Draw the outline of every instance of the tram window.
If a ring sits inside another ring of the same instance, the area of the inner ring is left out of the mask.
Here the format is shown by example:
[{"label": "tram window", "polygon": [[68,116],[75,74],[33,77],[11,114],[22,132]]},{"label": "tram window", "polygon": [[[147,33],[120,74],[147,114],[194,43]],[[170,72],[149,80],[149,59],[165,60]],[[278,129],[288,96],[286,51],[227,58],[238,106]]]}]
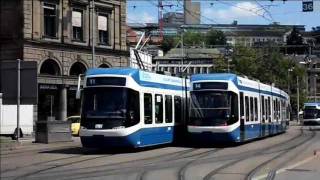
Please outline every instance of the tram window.
[{"label": "tram window", "polygon": [[265,123],[265,103],[264,96],[261,96],[261,103],[262,115],[261,113],[262,117],[262,122]]},{"label": "tram window", "polygon": [[172,97],[171,95],[166,95],[165,98],[165,122],[167,123],[171,123],[172,121]]},{"label": "tram window", "polygon": [[258,108],[257,99],[255,96],[254,100],[254,104],[255,114],[255,119],[253,120],[258,121]]},{"label": "tram window", "polygon": [[273,112],[274,120],[278,119],[277,118],[277,111],[276,104],[276,100],[273,100],[273,106],[274,114]]},{"label": "tram window", "polygon": [[245,96],[245,102],[246,116],[246,121],[249,121],[249,111],[250,113],[249,108],[249,100],[248,96]]},{"label": "tram window", "polygon": [[156,94],[155,97],[155,123],[163,123],[163,99],[162,95]]},{"label": "tram window", "polygon": [[152,124],[152,95],[150,94],[144,94],[144,123],[147,124]]},{"label": "tram window", "polygon": [[267,101],[268,109],[268,120],[270,124],[271,121],[271,99],[272,98],[268,97],[268,103]]},{"label": "tram window", "polygon": [[174,112],[175,116],[175,120],[176,124],[177,122],[181,122],[181,108],[182,104],[181,101],[181,97],[177,96],[174,96],[174,106],[175,114]]},{"label": "tram window", "polygon": [[241,117],[244,116],[244,105],[243,102],[244,104],[243,97],[243,92],[240,92],[240,115]]},{"label": "tram window", "polygon": [[128,125],[131,126],[139,123],[140,121],[140,103],[139,98],[140,100],[139,92],[131,90],[129,90],[128,107]]},{"label": "tram window", "polygon": [[253,107],[254,109],[253,104],[253,97],[250,97],[250,121],[253,121],[254,119],[254,112]]}]

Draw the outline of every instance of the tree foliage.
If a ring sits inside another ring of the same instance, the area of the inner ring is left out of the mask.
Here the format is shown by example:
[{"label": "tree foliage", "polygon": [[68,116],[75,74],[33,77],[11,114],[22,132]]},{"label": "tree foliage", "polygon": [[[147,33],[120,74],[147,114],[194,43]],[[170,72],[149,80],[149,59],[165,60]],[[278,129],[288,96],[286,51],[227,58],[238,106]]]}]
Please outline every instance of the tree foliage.
[{"label": "tree foliage", "polygon": [[[224,45],[226,44],[226,38],[223,32],[215,30],[211,30],[206,33],[204,33],[193,31],[188,31],[183,33],[183,42],[185,46],[201,46],[201,47],[205,46]],[[164,37],[164,39],[161,45],[161,48],[166,52],[170,50],[172,48],[178,46],[178,43],[181,42],[181,35],[172,37],[168,36]]]},{"label": "tree foliage", "polygon": [[[241,75],[249,76],[247,77],[251,78],[256,79],[263,83],[270,84],[274,83],[275,86],[283,90],[287,91],[288,87],[290,88],[289,90],[291,97],[291,102],[293,109],[296,107],[297,81],[297,77],[299,82],[299,89],[305,89],[305,69],[291,59],[283,55],[278,48],[273,47],[269,47],[259,48],[259,49],[241,46],[235,46],[232,53],[231,57],[224,57],[216,59],[214,63],[215,67],[214,72],[227,72],[227,59],[230,58],[233,60],[230,63],[230,72]],[[306,95],[304,91],[300,91],[300,107],[302,107],[302,103],[305,101]],[[292,69],[292,72],[287,70]]]},{"label": "tree foliage", "polygon": [[226,38],[223,32],[222,31],[212,30],[211,30],[206,33],[204,38],[205,44],[210,46],[211,45],[225,45],[226,43]]}]

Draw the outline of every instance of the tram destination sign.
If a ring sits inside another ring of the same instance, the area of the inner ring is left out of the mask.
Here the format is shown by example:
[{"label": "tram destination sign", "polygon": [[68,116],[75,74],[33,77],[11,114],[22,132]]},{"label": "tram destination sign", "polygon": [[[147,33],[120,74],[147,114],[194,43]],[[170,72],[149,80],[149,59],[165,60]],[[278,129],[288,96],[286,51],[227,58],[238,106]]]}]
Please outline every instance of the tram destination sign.
[{"label": "tram destination sign", "polygon": [[313,1],[303,1],[302,4],[302,11],[305,12],[312,12],[313,10]]},{"label": "tram destination sign", "polygon": [[193,85],[193,89],[195,90],[210,89],[221,89],[225,90],[228,89],[228,83],[220,82],[202,82],[200,83],[194,83]]},{"label": "tram destination sign", "polygon": [[92,77],[87,79],[87,83],[86,86],[100,86],[104,85],[121,86],[125,86],[126,84],[126,78],[118,77]]}]

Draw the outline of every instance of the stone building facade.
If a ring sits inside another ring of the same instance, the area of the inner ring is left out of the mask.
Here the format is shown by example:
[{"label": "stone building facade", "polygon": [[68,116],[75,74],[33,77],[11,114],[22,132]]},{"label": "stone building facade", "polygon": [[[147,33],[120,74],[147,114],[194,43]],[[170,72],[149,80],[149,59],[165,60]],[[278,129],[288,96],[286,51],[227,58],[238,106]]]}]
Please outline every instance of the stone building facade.
[{"label": "stone building facade", "polygon": [[[47,119],[48,116],[52,116],[56,119],[66,119],[67,116],[75,115],[79,115],[79,110],[80,102],[75,99],[75,94],[78,76],[79,74],[83,74],[88,68],[95,67],[124,67],[128,66],[128,62],[129,52],[126,45],[126,1],[110,0],[12,0],[8,1],[1,1],[0,12],[1,20],[0,22],[1,26],[0,41],[2,41],[0,56],[0,60],[15,60],[19,58],[25,61],[36,61],[38,65],[38,119]],[[94,42],[95,52],[95,57],[93,62],[92,58],[92,42]]]}]

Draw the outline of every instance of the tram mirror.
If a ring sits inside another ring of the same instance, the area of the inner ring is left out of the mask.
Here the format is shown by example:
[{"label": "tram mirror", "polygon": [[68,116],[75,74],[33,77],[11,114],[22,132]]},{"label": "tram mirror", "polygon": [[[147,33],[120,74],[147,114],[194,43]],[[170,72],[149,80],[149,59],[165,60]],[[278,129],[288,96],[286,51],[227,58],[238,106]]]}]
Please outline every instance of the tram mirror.
[{"label": "tram mirror", "polygon": [[82,89],[77,89],[76,94],[76,99],[78,99],[78,101],[81,97],[81,95]]},{"label": "tram mirror", "polygon": [[80,74],[78,77],[78,81],[76,95],[76,99],[80,99],[81,97],[81,90],[82,92],[81,85],[81,81],[83,77],[83,74]]}]

